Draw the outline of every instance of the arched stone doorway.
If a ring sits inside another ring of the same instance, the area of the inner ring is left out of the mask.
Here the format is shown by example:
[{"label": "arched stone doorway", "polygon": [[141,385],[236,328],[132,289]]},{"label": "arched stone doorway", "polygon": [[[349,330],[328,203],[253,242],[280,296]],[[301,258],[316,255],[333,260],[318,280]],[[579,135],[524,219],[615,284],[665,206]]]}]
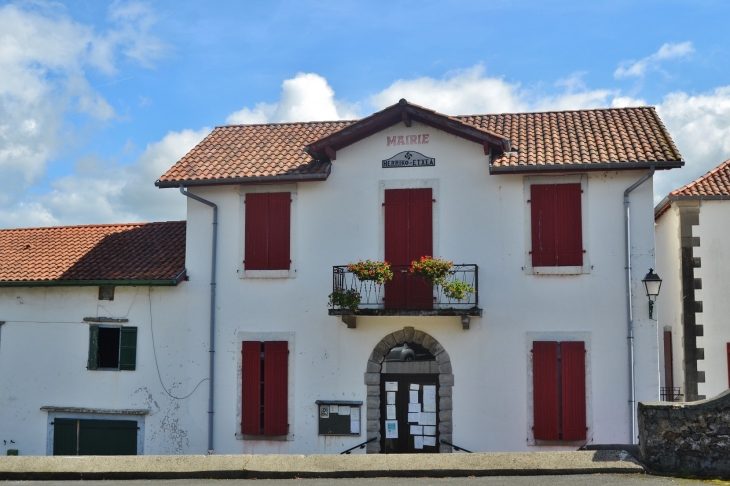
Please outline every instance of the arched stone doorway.
[{"label": "arched stone doorway", "polygon": [[454,384],[454,377],[449,355],[438,341],[428,334],[410,327],[405,328],[387,335],[376,345],[368,360],[364,377],[364,381],[367,386],[366,423],[367,439],[377,438],[367,446],[367,453],[381,453],[381,372],[385,358],[393,348],[404,343],[414,343],[428,350],[435,358],[438,369],[438,413],[439,423],[437,433],[437,442],[441,453],[452,453],[452,447],[440,443],[441,439],[452,444],[453,425],[452,420],[452,388]]}]

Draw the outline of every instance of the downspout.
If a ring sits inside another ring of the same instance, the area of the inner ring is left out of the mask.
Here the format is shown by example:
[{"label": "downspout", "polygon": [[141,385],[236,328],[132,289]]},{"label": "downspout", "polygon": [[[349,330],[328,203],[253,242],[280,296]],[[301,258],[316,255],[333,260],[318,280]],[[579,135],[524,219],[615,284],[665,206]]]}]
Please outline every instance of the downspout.
[{"label": "downspout", "polygon": [[217,240],[218,213],[218,209],[217,205],[198,196],[186,191],[183,185],[180,185],[180,192],[186,196],[213,208],[212,259],[210,286],[211,293],[210,298],[210,318],[209,329],[210,333],[209,342],[209,390],[208,413],[208,454],[214,454],[213,440],[214,436],[214,379],[215,327],[216,274]]},{"label": "downspout", "polygon": [[630,425],[630,444],[635,444],[636,436],[636,409],[635,394],[636,390],[635,381],[634,356],[634,329],[632,305],[631,278],[631,248],[630,225],[630,211],[629,194],[635,189],[652,177],[655,172],[655,165],[652,164],[648,173],[624,191],[625,223],[625,260],[627,293],[628,346],[629,348],[629,371],[630,383],[629,387]]}]

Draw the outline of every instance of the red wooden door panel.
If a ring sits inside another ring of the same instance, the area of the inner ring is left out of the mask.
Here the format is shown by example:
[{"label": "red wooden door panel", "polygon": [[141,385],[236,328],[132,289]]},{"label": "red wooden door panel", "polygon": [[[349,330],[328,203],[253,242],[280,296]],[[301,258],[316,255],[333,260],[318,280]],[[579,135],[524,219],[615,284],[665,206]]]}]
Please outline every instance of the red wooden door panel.
[{"label": "red wooden door panel", "polygon": [[268,269],[273,270],[290,270],[290,227],[291,193],[287,192],[281,193],[268,193],[269,201],[268,224],[269,230],[268,253]]},{"label": "red wooden door panel", "polygon": [[563,341],[561,345],[562,377],[562,440],[584,440],[586,436],[586,399],[585,376],[585,349],[584,342],[571,342]]},{"label": "red wooden door panel", "polygon": [[668,397],[668,401],[673,401],[673,359],[672,336],[672,331],[664,331],[664,362],[665,386],[667,389]]},{"label": "red wooden door panel", "polygon": [[393,280],[385,285],[385,309],[431,309],[433,305],[433,289],[421,279],[411,277],[398,270],[405,270],[412,262],[423,256],[431,256],[433,249],[432,209],[433,205],[432,189],[398,189],[385,191],[385,260],[395,267]]},{"label": "red wooden door panel", "polygon": [[268,199],[268,194],[262,193],[247,193],[245,200],[245,255],[244,263],[246,270],[264,270],[268,269],[268,241],[269,237],[268,224],[268,212],[269,208]]},{"label": "red wooden door panel", "polygon": [[288,343],[284,341],[266,341],[264,347],[264,435],[286,435],[288,431]]},{"label": "red wooden door panel", "polygon": [[534,341],[533,346],[533,391],[534,425],[533,430],[535,439],[548,440],[559,440],[559,428],[558,365],[558,342],[546,342]]},{"label": "red wooden door panel", "polygon": [[257,341],[244,341],[242,344],[242,434],[260,435],[261,431],[261,396],[260,392],[261,386],[261,343]]},{"label": "red wooden door panel", "polygon": [[[410,255],[409,264],[423,256],[433,256],[433,250],[433,204],[432,189],[409,189],[409,247]],[[420,278],[408,278],[408,309],[433,309],[433,287]]]},{"label": "red wooden door panel", "polygon": [[556,199],[556,220],[557,224],[556,239],[556,258],[558,266],[583,266],[583,258],[581,203],[581,186],[579,183],[555,185]]}]

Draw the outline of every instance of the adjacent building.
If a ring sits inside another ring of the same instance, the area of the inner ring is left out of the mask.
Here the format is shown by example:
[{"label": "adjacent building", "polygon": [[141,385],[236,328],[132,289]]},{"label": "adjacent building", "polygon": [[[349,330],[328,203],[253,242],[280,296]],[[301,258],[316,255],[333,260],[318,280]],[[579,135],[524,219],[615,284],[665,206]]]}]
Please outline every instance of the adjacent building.
[{"label": "adjacent building", "polygon": [[[653,171],[682,167],[682,159],[653,107],[466,116],[449,116],[403,101],[361,120],[220,126],[155,182],[160,189],[181,191],[188,210],[184,245],[158,234],[152,266],[169,251],[185,250],[184,264],[164,265],[166,288],[153,279],[113,272],[142,254],[131,245],[108,245],[115,258],[89,259],[112,273],[88,287],[54,287],[65,273],[41,280],[4,275],[1,291],[0,389],[13,391],[0,396],[0,436],[13,436],[21,454],[75,453],[56,444],[54,435],[64,428],[112,426],[85,419],[137,421],[137,453],[337,453],[364,444],[361,453],[451,452],[453,445],[474,451],[572,450],[584,445],[634,442],[636,402],[660,398],[658,323],[650,318],[641,278],[655,264],[652,192]],[[94,365],[105,327],[121,328],[118,367]],[[128,325],[137,329],[135,370],[122,366],[130,355],[123,332]],[[110,288],[115,287],[114,301],[100,300]],[[389,262],[392,281],[378,262]],[[185,223],[154,223],[167,229]],[[74,247],[69,239],[56,247]],[[28,254],[39,253],[29,241]]]},{"label": "adjacent building", "polygon": [[663,278],[662,298],[658,300],[662,337],[662,392],[665,399],[691,401],[712,397],[727,389],[730,384],[730,328],[727,317],[730,313],[730,303],[727,298],[730,287],[726,269],[730,267],[730,245],[728,241],[730,220],[730,159],[698,179],[670,193],[655,209],[657,256],[657,270]]}]

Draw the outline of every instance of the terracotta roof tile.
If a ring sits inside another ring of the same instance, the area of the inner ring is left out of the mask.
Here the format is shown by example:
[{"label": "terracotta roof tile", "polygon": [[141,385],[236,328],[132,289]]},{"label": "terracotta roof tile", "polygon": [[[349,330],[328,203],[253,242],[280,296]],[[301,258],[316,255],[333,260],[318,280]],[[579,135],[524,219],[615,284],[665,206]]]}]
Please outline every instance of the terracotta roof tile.
[{"label": "terracotta roof tile", "polygon": [[701,177],[686,185],[669,193],[669,196],[730,196],[730,158]]},{"label": "terracotta roof tile", "polygon": [[120,224],[36,228],[0,230],[0,282],[33,282],[111,280],[172,280],[185,270],[185,245],[186,221],[172,222]]},{"label": "terracotta roof tile", "polygon": [[615,163],[619,169],[622,162],[671,162],[680,161],[682,157],[652,106],[633,108],[602,109],[533,113],[457,116],[457,118],[474,125],[500,134],[511,141],[513,151],[494,158],[493,167],[548,166],[553,165],[568,166],[578,164],[598,164]]},{"label": "terracotta roof tile", "polygon": [[330,167],[329,161],[315,161],[302,149],[307,145],[353,123],[352,121],[335,121],[331,122],[290,123],[254,125],[234,125],[218,127],[179,161],[158,180],[162,182],[181,181],[198,181],[227,179],[283,176],[326,175]]},{"label": "terracotta roof tile", "polygon": [[[656,162],[661,169],[664,162],[667,167],[675,166],[682,157],[653,107],[632,108],[602,109],[550,112],[485,115],[471,115],[450,117],[511,140],[512,151],[495,157],[491,166],[496,169],[540,167],[569,169],[572,164],[616,164],[617,170],[624,164]],[[158,182],[168,186],[190,181],[214,184],[253,181],[259,177],[326,178],[331,166],[328,160],[313,160],[302,148],[355,122],[353,121],[324,122],[223,126],[216,129],[161,177]]]}]

